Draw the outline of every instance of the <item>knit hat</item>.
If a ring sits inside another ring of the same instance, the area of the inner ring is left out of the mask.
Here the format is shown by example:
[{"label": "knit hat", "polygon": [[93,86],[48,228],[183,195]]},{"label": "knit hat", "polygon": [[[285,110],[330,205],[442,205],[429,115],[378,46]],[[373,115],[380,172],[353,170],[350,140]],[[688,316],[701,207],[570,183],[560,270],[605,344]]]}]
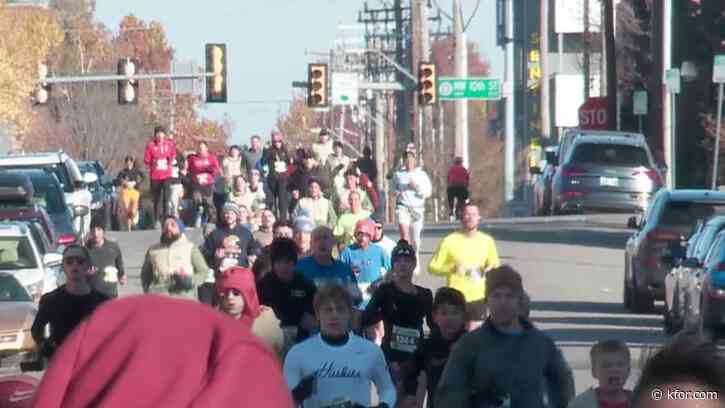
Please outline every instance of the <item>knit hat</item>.
[{"label": "knit hat", "polygon": [[406,240],[400,240],[397,244],[393,249],[391,255],[391,264],[394,265],[397,260],[401,257],[408,257],[417,262],[416,253],[415,248],[409,244]]},{"label": "knit hat", "polygon": [[223,207],[222,209],[222,213],[229,211],[230,211],[234,212],[239,218],[241,211],[239,207],[239,206],[232,202],[226,202]]},{"label": "knit hat", "polygon": [[294,221],[294,231],[299,232],[303,232],[310,233],[315,229],[315,225],[311,218],[304,216],[297,216]]},{"label": "knit hat", "polygon": [[508,288],[517,294],[523,294],[523,288],[522,279],[519,273],[510,266],[506,265],[501,266],[493,269],[486,274],[486,298],[494,290],[500,288]]},{"label": "knit hat", "polygon": [[217,293],[222,296],[227,289],[235,289],[239,291],[244,299],[244,309],[242,313],[242,321],[247,327],[251,327],[254,321],[260,314],[260,305],[255,283],[254,275],[251,270],[243,267],[232,267],[223,271],[216,284]]},{"label": "knit hat", "polygon": [[[135,407],[254,407],[287,408],[293,405],[278,359],[248,328],[240,327],[239,323],[204,304],[157,295],[137,295],[106,302],[76,328],[54,355],[35,395],[34,406],[46,408],[72,407],[77,408],[103,407],[108,408]],[[253,386],[240,392],[240,384],[253,384]]]}]

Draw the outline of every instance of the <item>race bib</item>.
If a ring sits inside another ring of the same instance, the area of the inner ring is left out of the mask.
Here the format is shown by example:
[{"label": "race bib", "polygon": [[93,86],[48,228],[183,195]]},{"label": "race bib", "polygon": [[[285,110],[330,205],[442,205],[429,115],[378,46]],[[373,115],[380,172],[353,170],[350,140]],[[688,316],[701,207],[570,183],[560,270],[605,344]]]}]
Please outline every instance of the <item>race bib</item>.
[{"label": "race bib", "polygon": [[117,283],[118,281],[118,269],[112,266],[106,266],[103,271],[104,273],[104,281],[108,283]]},{"label": "race bib", "polygon": [[483,277],[480,268],[476,267],[473,267],[468,269],[468,274],[471,279],[476,282],[482,281]]},{"label": "race bib", "polygon": [[160,159],[156,160],[156,169],[159,170],[166,170],[168,167],[168,160],[166,159]]},{"label": "race bib", "polygon": [[414,329],[393,325],[391,344],[391,348],[395,350],[409,353],[413,353],[416,350],[420,336],[420,332],[416,329]]},{"label": "race bib", "polygon": [[283,161],[276,161],[274,164],[274,168],[276,173],[283,173],[287,171],[287,163]]},{"label": "race bib", "polygon": [[198,177],[198,182],[201,183],[206,183],[208,180],[208,175],[206,174],[199,174]]}]

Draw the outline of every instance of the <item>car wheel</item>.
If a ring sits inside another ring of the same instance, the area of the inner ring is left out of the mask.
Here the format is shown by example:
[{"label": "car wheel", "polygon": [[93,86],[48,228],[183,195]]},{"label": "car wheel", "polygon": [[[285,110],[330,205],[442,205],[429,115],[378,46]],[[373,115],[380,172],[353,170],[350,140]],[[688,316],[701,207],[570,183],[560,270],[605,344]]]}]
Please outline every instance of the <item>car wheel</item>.
[{"label": "car wheel", "polygon": [[673,299],[673,305],[669,305],[665,304],[665,308],[663,313],[664,317],[664,328],[665,334],[670,335],[674,334],[681,329],[681,326],[678,319],[677,315],[677,311],[679,306],[679,302],[677,298],[677,292],[679,288],[675,287]]},{"label": "car wheel", "polygon": [[644,314],[653,312],[654,307],[654,298],[650,295],[646,293],[642,293],[637,291],[637,287],[634,272],[633,275],[633,284],[630,293],[631,310],[635,313]]},{"label": "car wheel", "polygon": [[623,283],[623,305],[626,310],[631,310],[631,290],[627,279],[629,268],[629,263],[625,254],[625,267]]}]

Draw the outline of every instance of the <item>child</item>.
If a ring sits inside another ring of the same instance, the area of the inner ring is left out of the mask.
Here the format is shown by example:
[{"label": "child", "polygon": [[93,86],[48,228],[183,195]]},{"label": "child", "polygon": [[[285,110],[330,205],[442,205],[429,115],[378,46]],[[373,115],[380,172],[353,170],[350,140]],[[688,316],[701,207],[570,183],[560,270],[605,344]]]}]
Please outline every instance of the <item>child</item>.
[{"label": "child", "polygon": [[135,181],[127,179],[123,179],[122,186],[121,192],[120,190],[117,214],[118,223],[121,230],[126,231],[132,231],[139,221],[139,203],[140,193],[135,187]]},{"label": "child", "polygon": [[569,408],[630,408],[631,391],[623,389],[630,374],[630,352],[626,344],[619,340],[606,340],[597,342],[592,348],[590,354],[593,377],[598,380],[598,387],[590,389],[579,395],[569,404]]},{"label": "child", "polygon": [[384,324],[384,332],[382,346],[386,359],[391,366],[394,381],[399,385],[402,379],[399,374],[400,364],[410,360],[424,336],[423,327],[424,317],[430,327],[432,323],[431,318],[433,302],[433,296],[431,290],[413,284],[412,279],[416,264],[416,251],[407,241],[401,240],[394,249],[392,253],[392,282],[383,283],[374,293],[361,318],[361,325],[363,329],[374,325],[382,320]]},{"label": "child", "polygon": [[418,406],[416,400],[416,395],[418,387],[418,378],[422,370],[425,374],[428,393],[428,407],[433,408],[434,394],[452,347],[456,342],[466,331],[466,301],[462,292],[449,287],[443,287],[437,290],[434,300],[432,316],[433,322],[430,335],[427,339],[423,340],[409,361],[404,364],[404,398],[401,406],[406,408]]},{"label": "child", "polygon": [[397,396],[395,388],[391,380],[383,354],[377,346],[349,331],[353,309],[352,299],[347,289],[335,284],[329,284],[318,289],[314,299],[314,310],[320,326],[320,333],[292,347],[284,361],[284,375],[296,404],[306,407],[352,407],[360,405],[368,408],[371,404],[371,382],[375,385],[379,399],[378,408],[394,408]]}]

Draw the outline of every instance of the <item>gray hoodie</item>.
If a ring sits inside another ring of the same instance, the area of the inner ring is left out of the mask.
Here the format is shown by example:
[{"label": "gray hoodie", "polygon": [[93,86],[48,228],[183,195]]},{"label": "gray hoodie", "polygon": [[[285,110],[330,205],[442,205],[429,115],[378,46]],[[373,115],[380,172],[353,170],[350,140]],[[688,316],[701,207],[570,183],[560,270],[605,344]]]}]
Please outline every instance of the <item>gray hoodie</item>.
[{"label": "gray hoodie", "polygon": [[435,407],[480,408],[497,406],[494,401],[510,399],[510,408],[544,408],[544,393],[548,390],[550,408],[566,408],[575,391],[573,375],[561,352],[550,337],[523,320],[524,332],[517,334],[507,334],[496,329],[489,320],[480,328],[462,337],[453,350],[442,375],[436,392]]}]

